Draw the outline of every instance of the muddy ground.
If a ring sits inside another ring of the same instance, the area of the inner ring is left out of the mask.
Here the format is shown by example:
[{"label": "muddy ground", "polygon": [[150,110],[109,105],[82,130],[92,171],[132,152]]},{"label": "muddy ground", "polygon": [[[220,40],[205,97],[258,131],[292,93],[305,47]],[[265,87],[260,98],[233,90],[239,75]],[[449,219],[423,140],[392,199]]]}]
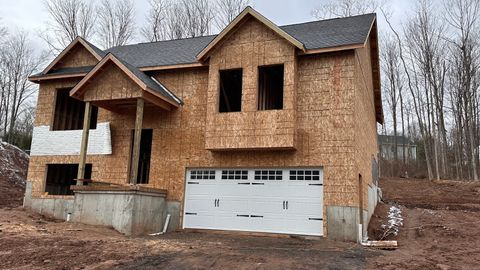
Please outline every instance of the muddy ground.
[{"label": "muddy ground", "polygon": [[386,203],[378,206],[374,217],[371,221],[371,225],[377,224],[369,228],[369,233],[378,237],[382,232],[378,229],[378,224],[384,224],[386,212],[391,205],[398,205],[401,209],[404,220],[404,224],[397,236],[387,237],[392,240],[398,240],[400,247],[394,251],[381,251],[381,255],[373,257],[368,261],[369,269],[480,269],[480,183],[470,182],[444,181],[433,181],[414,179],[391,178],[393,179],[382,179],[381,185]]},{"label": "muddy ground", "polygon": [[379,205],[372,221],[373,226],[369,230],[370,235],[380,237],[382,233],[380,226],[386,222],[386,213],[391,205],[398,205],[402,211],[404,224],[397,236],[392,235],[386,238],[398,240],[400,247],[394,251],[386,251],[366,249],[354,243],[333,242],[327,239],[311,240],[283,237],[261,237],[203,233],[171,233],[163,236],[130,238],[123,236],[108,228],[67,223],[53,220],[25,211],[12,202],[19,201],[11,198],[7,206],[0,200],[0,269],[7,269],[480,269],[480,184],[449,181],[433,182],[423,180],[383,179],[381,183],[386,203]]}]

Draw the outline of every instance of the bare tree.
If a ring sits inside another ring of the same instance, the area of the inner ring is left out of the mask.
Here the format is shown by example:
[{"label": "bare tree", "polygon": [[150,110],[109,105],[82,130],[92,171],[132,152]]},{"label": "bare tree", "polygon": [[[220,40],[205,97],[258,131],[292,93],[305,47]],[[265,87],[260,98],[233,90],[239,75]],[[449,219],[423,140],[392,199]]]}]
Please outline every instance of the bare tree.
[{"label": "bare tree", "polygon": [[49,14],[50,21],[48,22],[47,27],[41,34],[42,39],[44,39],[52,50],[56,52],[59,52],[78,36],[81,36],[86,39],[93,37],[94,33],[95,18],[93,5],[89,2],[85,0],[45,0],[44,4]]},{"label": "bare tree", "polygon": [[469,164],[469,174],[474,180],[478,180],[478,169],[479,121],[478,109],[479,105],[480,55],[480,45],[478,41],[480,37],[479,29],[480,25],[478,18],[480,15],[480,3],[475,0],[455,0],[446,2],[446,15],[448,23],[453,29],[454,35],[450,40],[451,59],[450,64],[454,67],[450,75],[451,88],[454,92],[450,95],[456,130],[457,140],[457,150],[456,154],[457,162],[457,167],[462,158],[465,157]]},{"label": "bare tree", "polygon": [[144,39],[153,42],[164,40],[166,35],[165,25],[169,4],[166,0],[149,0],[150,8],[148,14],[146,23],[141,30],[141,34]]},{"label": "bare tree", "polygon": [[124,45],[130,41],[134,36],[135,31],[134,18],[135,13],[133,0],[120,0],[116,1],[110,0],[102,0],[102,1],[98,8],[98,25],[97,31],[99,42],[103,48],[108,48],[116,46]]},{"label": "bare tree", "polygon": [[[0,45],[4,39],[7,35],[8,33],[7,28],[0,24]],[[1,23],[1,19],[0,17],[0,21]]]},{"label": "bare tree", "polygon": [[168,39],[176,39],[193,37],[204,36],[210,34],[214,15],[214,11],[213,7],[208,0],[182,0],[178,1],[172,1],[168,4],[164,22],[161,27],[164,29],[160,31],[164,34],[163,38]]},{"label": "bare tree", "polygon": [[36,89],[34,84],[28,81],[28,77],[36,71],[43,62],[44,55],[36,56],[33,47],[29,42],[25,32],[18,32],[8,38],[2,47],[2,51],[0,57],[0,109],[2,117],[1,121],[2,125],[0,129],[5,135],[6,142],[12,142],[15,129],[17,126],[17,121],[22,112],[24,106]]},{"label": "bare tree", "polygon": [[211,26],[214,18],[214,13],[211,5],[209,0],[182,0],[183,8],[185,16],[184,16],[186,24],[185,23],[186,36],[191,37],[204,36],[210,34],[211,30]]},{"label": "bare tree", "polygon": [[382,46],[381,59],[382,69],[385,76],[382,77],[384,81],[383,86],[384,92],[386,92],[386,102],[388,105],[392,115],[393,130],[394,138],[394,159],[398,161],[398,145],[397,141],[398,131],[397,117],[403,82],[402,82],[400,61],[398,53],[398,45],[395,40],[387,36],[383,40]]},{"label": "bare tree", "polygon": [[216,15],[214,21],[216,27],[220,30],[224,29],[228,24],[234,20],[236,16],[242,12],[250,3],[250,0],[216,0]]},{"label": "bare tree", "polygon": [[346,17],[374,12],[379,6],[378,0],[330,0],[321,6],[316,8],[312,12],[312,16],[318,19],[325,19],[337,17]]}]

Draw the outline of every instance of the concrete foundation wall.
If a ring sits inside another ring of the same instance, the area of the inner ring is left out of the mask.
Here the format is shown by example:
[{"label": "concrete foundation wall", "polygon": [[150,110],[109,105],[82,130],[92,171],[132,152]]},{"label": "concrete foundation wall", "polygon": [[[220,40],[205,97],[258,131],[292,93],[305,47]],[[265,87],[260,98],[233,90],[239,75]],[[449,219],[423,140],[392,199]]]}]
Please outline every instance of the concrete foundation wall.
[{"label": "concrete foundation wall", "polygon": [[167,231],[168,232],[174,231],[181,228],[180,214],[180,210],[181,206],[180,202],[174,201],[168,201],[166,204],[166,213],[171,215]]},{"label": "concrete foundation wall", "polygon": [[[342,241],[349,241],[356,242],[358,238],[358,232],[359,216],[358,207],[331,206],[327,206],[327,222],[328,236],[330,239]],[[364,210],[363,213],[364,218],[363,235],[365,236],[367,232],[368,216],[368,212]]]},{"label": "concrete foundation wall", "polygon": [[73,210],[72,221],[87,224],[109,226],[126,235],[138,235],[158,232],[162,230],[165,217],[166,208],[165,197],[157,194],[150,194],[130,191],[124,192],[105,191],[99,192],[84,191],[80,192],[76,192]]},{"label": "concrete foundation wall", "polygon": [[55,218],[65,220],[68,213],[73,213],[73,205],[74,201],[73,199],[57,198],[32,198],[32,182],[27,181],[25,194],[24,199],[24,207],[40,214]]},{"label": "concrete foundation wall", "polygon": [[368,188],[368,205],[367,224],[369,223],[370,219],[373,214],[375,210],[375,208],[378,202],[378,187],[374,185],[369,185]]}]

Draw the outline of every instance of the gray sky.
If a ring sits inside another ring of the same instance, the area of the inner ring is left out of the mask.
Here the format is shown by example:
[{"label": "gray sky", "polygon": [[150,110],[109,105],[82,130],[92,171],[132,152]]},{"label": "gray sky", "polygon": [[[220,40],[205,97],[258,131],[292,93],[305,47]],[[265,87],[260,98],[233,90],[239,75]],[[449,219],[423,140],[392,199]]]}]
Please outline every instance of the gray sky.
[{"label": "gray sky", "polygon": [[[48,19],[48,15],[42,3],[42,0],[0,0],[0,16],[2,24],[6,24],[10,31],[15,31],[15,29],[22,29],[31,32],[30,37],[38,48],[46,48],[44,42],[38,37],[38,33],[43,29]],[[279,25],[297,23],[314,20],[311,15],[311,10],[325,2],[324,0],[253,0],[253,7],[258,11],[275,23]],[[411,10],[416,0],[390,0],[389,3],[390,8],[393,12],[393,20],[396,26],[400,26],[401,19],[405,14]],[[136,23],[139,27],[143,25],[145,15],[148,9],[148,0],[136,0]],[[378,13],[379,21],[379,29],[386,29],[385,23],[381,15]],[[136,39],[134,43],[139,42]]]}]

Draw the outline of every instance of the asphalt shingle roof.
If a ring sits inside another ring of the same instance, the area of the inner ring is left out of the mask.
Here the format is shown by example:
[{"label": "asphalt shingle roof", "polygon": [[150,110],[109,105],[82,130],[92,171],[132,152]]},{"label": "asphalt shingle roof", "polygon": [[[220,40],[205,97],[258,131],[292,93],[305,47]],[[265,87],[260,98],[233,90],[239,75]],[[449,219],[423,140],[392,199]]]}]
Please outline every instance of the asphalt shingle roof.
[{"label": "asphalt shingle roof", "polygon": [[[57,69],[53,69],[48,72],[47,75],[48,76],[67,74],[83,73],[87,73],[95,66],[85,66],[83,67],[69,67]],[[41,72],[31,76],[29,76],[33,78],[36,77],[44,76],[46,75]]]},{"label": "asphalt shingle roof", "polygon": [[[103,51],[92,44],[87,42],[93,50],[103,57],[109,53],[113,53],[119,59],[135,68],[139,72],[143,73],[136,68],[144,67],[174,65],[197,63],[196,57],[217,35],[207,36],[163,41],[147,43],[143,43],[114,47]],[[304,44],[306,49],[318,49],[358,44],[363,44],[366,40],[372,24],[375,18],[375,14],[366,14],[351,17],[331,19],[304,23],[281,26],[279,27],[299,41]],[[66,74],[82,72],[88,72],[93,67],[82,67],[80,68],[67,68],[49,71],[46,75],[61,74]],[[31,77],[41,76],[46,74],[36,74]]]},{"label": "asphalt shingle roof", "polygon": [[[376,14],[366,14],[357,16],[309,22],[305,23],[281,26],[280,28],[302,43],[308,49],[317,49],[349,45],[358,44],[363,44],[366,40]],[[143,67],[197,63],[196,57],[217,35],[146,43],[135,44],[110,48],[105,52],[111,52],[133,65],[137,67]]]}]

